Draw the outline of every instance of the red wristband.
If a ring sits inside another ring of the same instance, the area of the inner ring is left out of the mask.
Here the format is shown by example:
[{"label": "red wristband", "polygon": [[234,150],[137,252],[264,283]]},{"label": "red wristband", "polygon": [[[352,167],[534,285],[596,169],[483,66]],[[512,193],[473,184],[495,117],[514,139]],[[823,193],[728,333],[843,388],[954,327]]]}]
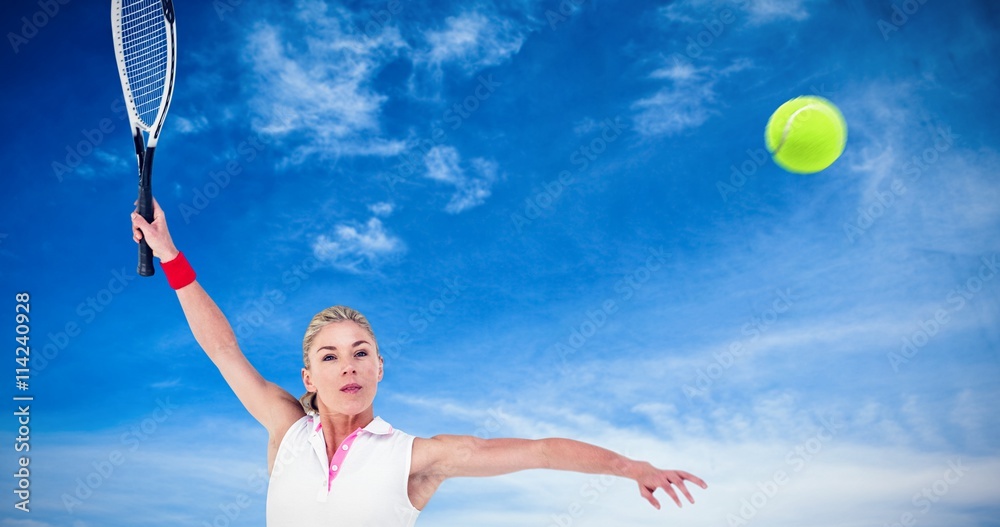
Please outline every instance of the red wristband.
[{"label": "red wristband", "polygon": [[178,252],[177,256],[173,259],[165,263],[161,260],[160,264],[162,268],[170,286],[175,290],[181,289],[195,281],[196,276],[194,271],[182,252]]}]

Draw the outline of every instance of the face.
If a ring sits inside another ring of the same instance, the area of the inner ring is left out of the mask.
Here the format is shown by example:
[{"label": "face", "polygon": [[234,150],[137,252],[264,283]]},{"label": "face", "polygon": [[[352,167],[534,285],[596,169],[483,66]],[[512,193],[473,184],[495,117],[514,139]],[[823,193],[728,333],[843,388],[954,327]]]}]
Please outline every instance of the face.
[{"label": "face", "polygon": [[320,330],[308,351],[310,368],[302,370],[303,383],[308,391],[317,393],[317,404],[319,411],[353,415],[361,414],[371,406],[377,390],[377,385],[383,376],[383,366],[381,358],[377,356],[373,340],[369,334],[353,321],[345,321],[328,324]]}]

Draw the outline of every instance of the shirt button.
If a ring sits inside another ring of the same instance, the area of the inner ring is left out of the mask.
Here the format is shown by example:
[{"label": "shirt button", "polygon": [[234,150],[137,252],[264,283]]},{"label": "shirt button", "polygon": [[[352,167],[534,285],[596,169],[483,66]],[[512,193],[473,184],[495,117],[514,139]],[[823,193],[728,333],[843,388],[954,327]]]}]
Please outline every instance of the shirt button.
[{"label": "shirt button", "polygon": [[332,471],[337,471],[339,467],[337,465],[333,465],[332,467]]},{"label": "shirt button", "polygon": [[349,449],[349,446],[345,444],[345,445],[342,446],[342,449],[346,451],[347,450]]}]

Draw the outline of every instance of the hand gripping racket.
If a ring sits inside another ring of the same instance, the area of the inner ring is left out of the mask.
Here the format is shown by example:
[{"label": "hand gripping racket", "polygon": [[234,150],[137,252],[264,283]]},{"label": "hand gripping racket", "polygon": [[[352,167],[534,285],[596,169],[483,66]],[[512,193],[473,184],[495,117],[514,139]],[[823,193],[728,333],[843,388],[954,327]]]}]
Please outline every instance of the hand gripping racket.
[{"label": "hand gripping racket", "polygon": [[[154,151],[170,102],[174,85],[176,50],[175,19],[172,0],[112,0],[111,17],[115,51],[121,84],[133,134],[139,173],[138,212],[148,223],[153,221],[151,178]],[[154,272],[152,252],[143,237],[139,245],[139,260],[137,272],[141,276],[152,276]],[[143,132],[148,132],[148,142],[144,141]]]}]

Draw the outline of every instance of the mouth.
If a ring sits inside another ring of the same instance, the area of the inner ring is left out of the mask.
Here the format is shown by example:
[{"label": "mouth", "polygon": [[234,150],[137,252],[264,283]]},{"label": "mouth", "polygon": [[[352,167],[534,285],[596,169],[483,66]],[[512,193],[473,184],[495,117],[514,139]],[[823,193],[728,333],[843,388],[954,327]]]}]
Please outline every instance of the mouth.
[{"label": "mouth", "polygon": [[353,394],[359,392],[362,388],[361,386],[355,383],[351,383],[344,386],[339,390],[344,393]]}]

